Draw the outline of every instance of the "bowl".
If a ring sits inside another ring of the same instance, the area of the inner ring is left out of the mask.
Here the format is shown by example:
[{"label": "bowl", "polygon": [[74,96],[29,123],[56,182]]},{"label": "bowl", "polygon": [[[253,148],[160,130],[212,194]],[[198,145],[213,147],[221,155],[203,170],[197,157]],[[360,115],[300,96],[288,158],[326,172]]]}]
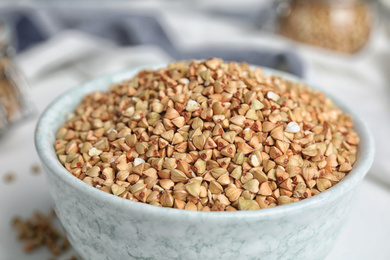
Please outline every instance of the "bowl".
[{"label": "bowl", "polygon": [[[99,78],[77,86],[59,97],[43,112],[36,127],[35,140],[36,148],[45,170],[55,210],[66,232],[71,244],[83,259],[240,259],[322,259],[331,251],[352,207],[356,188],[368,171],[374,159],[374,141],[365,123],[341,102],[334,101],[344,112],[352,114],[355,128],[361,139],[356,162],[352,171],[337,185],[313,197],[294,203],[260,210],[228,212],[200,212],[158,207],[142,203],[129,201],[98,190],[77,179],[64,168],[57,158],[54,147],[56,131],[65,122],[66,114],[72,112],[86,94],[99,90],[106,91],[109,85],[134,76],[141,68],[136,68],[130,70]],[[262,67],[265,74],[279,75],[294,81],[303,81],[291,75]]]}]

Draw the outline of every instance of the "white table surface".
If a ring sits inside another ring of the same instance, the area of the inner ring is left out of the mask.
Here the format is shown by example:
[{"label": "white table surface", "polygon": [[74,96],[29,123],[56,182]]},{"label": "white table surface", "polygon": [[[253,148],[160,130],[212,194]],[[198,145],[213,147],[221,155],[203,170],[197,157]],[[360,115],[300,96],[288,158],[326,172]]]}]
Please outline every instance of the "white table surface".
[{"label": "white table surface", "polygon": [[[0,142],[0,260],[47,259],[51,254],[45,249],[26,256],[21,250],[22,246],[16,239],[16,234],[12,229],[10,223],[14,216],[29,217],[35,211],[50,213],[51,201],[43,172],[37,175],[32,174],[31,166],[39,164],[33,141],[33,133],[38,116],[53,99],[68,89],[92,77],[134,66],[146,64],[159,64],[169,62],[169,57],[163,51],[151,46],[118,48],[106,42],[75,32],[71,31],[57,35],[50,41],[19,56],[17,60],[23,71],[28,77],[31,88],[31,99],[36,112],[30,119],[11,128]],[[321,82],[331,92],[356,109],[369,124],[377,141],[377,159],[372,170],[359,187],[356,193],[356,200],[350,217],[341,233],[336,246],[326,259],[337,259],[390,259],[390,248],[387,243],[390,239],[390,171],[386,160],[389,153],[388,134],[390,130],[389,104],[390,97],[388,93],[389,78],[388,73],[390,67],[388,62],[390,41],[387,36],[378,30],[366,49],[360,53],[351,57],[318,51],[306,46],[296,48],[306,64],[307,71],[306,78],[311,81]],[[176,19],[185,16],[185,12],[175,12],[167,10],[161,14],[166,24],[175,28],[170,33],[184,48],[207,43],[215,43],[232,38],[231,34],[240,36],[230,40],[231,44],[244,43],[260,48],[271,44],[277,48],[290,46],[291,42],[259,32],[255,35],[250,31],[240,30],[234,23],[215,21],[204,15],[213,28],[218,28],[218,33],[205,38],[195,25],[195,21],[188,18],[183,23],[172,25]],[[14,172],[17,178],[11,183],[4,183],[4,175],[9,172]],[[58,53],[65,49],[69,51],[53,60],[50,53]],[[86,58],[82,55],[89,51],[94,55]],[[68,252],[62,259],[68,259],[72,252]],[[192,33],[187,32],[187,28],[193,28]],[[101,61],[105,61],[105,66],[101,66]],[[197,17],[202,17],[201,12]]]}]

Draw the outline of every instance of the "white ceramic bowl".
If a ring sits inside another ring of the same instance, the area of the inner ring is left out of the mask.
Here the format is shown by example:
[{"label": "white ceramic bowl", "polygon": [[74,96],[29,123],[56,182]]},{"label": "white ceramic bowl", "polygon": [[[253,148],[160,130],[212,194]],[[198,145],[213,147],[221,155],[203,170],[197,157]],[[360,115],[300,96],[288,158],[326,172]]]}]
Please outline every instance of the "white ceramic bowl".
[{"label": "white ceramic bowl", "polygon": [[[86,94],[97,90],[106,91],[111,83],[130,78],[138,72],[138,68],[93,80],[76,87],[56,99],[43,113],[37,125],[35,139],[37,150],[46,172],[55,206],[55,210],[65,229],[71,244],[83,259],[259,259],[323,259],[331,250],[341,229],[346,221],[350,211],[356,188],[370,168],[374,157],[374,141],[368,129],[358,116],[339,102],[334,102],[344,111],[352,115],[356,130],[362,139],[358,151],[358,157],[353,170],[338,184],[326,191],[302,201],[273,208],[253,211],[221,212],[197,212],[158,207],[127,200],[108,194],[90,186],[71,175],[58,160],[53,146],[57,129],[64,123],[66,114],[74,110]],[[264,72],[280,75],[296,81],[300,80],[285,73],[263,68]]]}]

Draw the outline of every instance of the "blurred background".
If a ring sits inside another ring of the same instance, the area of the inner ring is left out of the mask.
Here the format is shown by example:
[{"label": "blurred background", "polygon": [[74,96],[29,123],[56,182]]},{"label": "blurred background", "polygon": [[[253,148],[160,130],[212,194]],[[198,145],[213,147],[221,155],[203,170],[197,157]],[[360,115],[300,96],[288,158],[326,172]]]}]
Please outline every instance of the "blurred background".
[{"label": "blurred background", "polygon": [[[23,245],[11,223],[16,215],[27,220],[36,211],[48,215],[52,206],[45,179],[33,143],[34,128],[39,115],[47,105],[63,92],[91,78],[137,66],[164,65],[173,60],[220,57],[226,60],[245,61],[252,64],[283,70],[301,77],[312,85],[325,91],[350,107],[369,125],[376,141],[376,159],[370,172],[360,187],[350,219],[328,259],[390,259],[390,248],[386,245],[390,238],[390,207],[390,169],[388,165],[390,122],[390,0],[251,0],[135,1],[10,1],[0,1],[0,210],[0,260],[27,259],[48,259],[53,255],[44,247],[28,254],[23,251]],[[55,259],[70,259],[74,254],[71,249]]]}]

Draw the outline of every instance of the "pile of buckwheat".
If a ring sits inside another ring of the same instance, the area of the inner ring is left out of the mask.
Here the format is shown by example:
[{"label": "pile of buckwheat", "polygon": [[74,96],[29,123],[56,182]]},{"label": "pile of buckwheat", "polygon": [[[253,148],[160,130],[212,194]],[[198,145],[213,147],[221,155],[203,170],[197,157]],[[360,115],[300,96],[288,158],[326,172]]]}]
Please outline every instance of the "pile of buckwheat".
[{"label": "pile of buckwheat", "polygon": [[57,132],[55,148],[60,161],[71,174],[93,187],[122,198],[158,206],[204,211],[227,211],[260,209],[300,201],[324,191],[336,184],[350,171],[355,160],[359,138],[353,127],[351,118],[334,105],[323,93],[313,90],[301,83],[292,82],[277,76],[264,75],[260,68],[252,69],[245,63],[225,62],[215,57],[205,61],[187,61],[171,63],[165,69],[141,71],[132,79],[109,87],[109,92],[95,92],[85,97],[74,113],[69,114],[67,121]]}]

